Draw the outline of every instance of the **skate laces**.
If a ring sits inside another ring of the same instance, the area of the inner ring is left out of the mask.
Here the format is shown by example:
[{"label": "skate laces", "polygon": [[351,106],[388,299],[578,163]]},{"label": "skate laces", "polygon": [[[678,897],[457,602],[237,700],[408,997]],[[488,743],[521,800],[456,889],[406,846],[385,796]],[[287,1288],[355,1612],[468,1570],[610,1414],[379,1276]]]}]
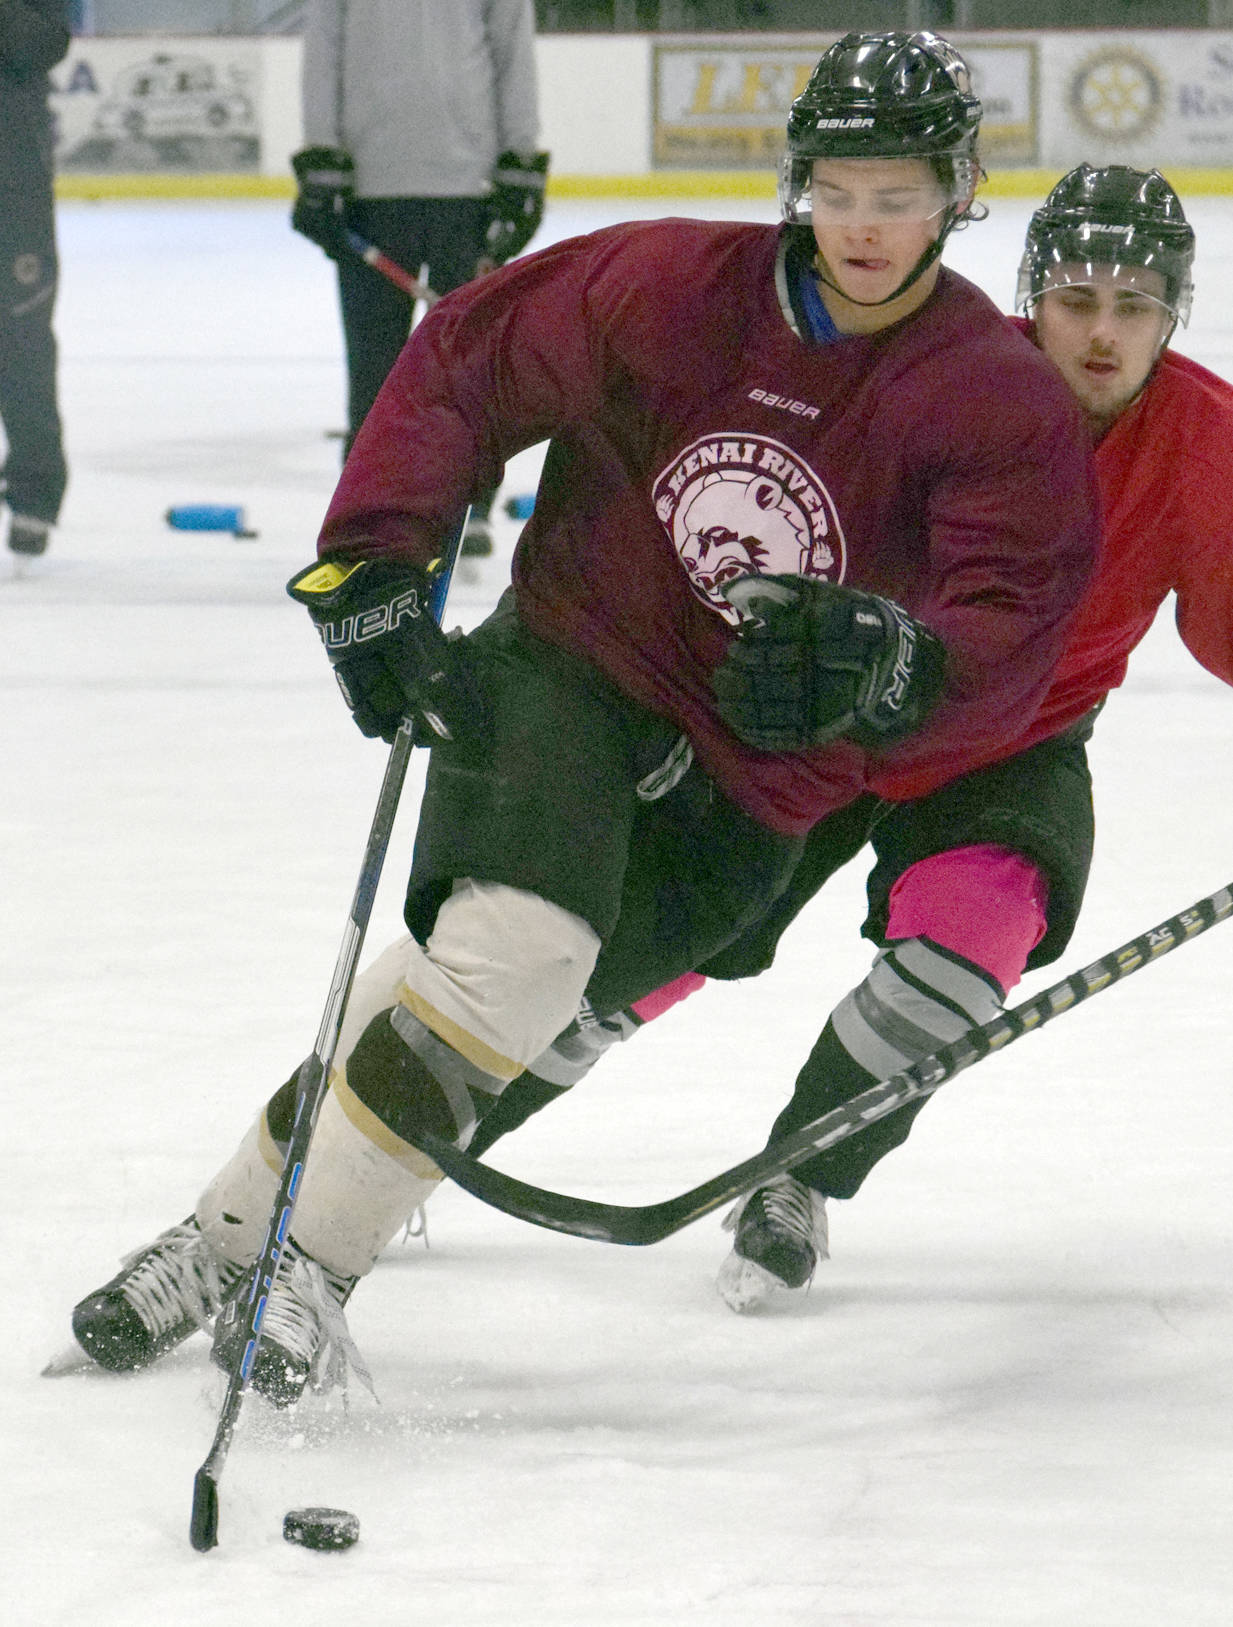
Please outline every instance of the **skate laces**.
[{"label": "skate laces", "polygon": [[120,1290],[153,1338],[158,1337],[189,1317],[207,1333],[225,1295],[243,1273],[243,1268],[226,1259],[216,1251],[192,1219],[167,1230],[155,1242],[124,1257],[121,1265],[132,1270]]},{"label": "skate laces", "polygon": [[428,1225],[426,1206],[422,1202],[412,1212],[405,1223],[402,1239],[404,1247],[413,1239],[422,1238],[426,1250],[429,1246]]},{"label": "skate laces", "polygon": [[328,1270],[292,1246],[287,1247],[284,1267],[279,1273],[265,1309],[261,1336],[307,1366],[311,1388],[323,1392],[337,1385],[346,1392],[351,1371],[376,1400],[372,1376],[347,1327],[343,1307],[354,1280]]},{"label": "skate laces", "polygon": [[740,1200],[723,1220],[724,1229],[738,1234],[743,1223],[761,1221],[812,1250],[818,1260],[828,1259],[828,1232],[824,1199],[791,1175],[785,1173]]}]

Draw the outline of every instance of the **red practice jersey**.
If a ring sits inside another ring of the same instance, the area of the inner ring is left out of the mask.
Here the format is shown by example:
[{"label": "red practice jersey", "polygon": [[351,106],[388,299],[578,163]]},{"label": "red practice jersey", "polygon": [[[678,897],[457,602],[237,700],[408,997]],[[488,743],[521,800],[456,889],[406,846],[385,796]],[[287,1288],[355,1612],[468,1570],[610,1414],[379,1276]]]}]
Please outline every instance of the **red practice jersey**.
[{"label": "red practice jersey", "polygon": [[[1229,466],[1233,458],[1233,386],[1191,359],[1166,350],[1146,389],[1103,438],[1095,453],[1104,524],[1100,563],[1073,623],[1047,696],[1018,738],[998,755],[1009,756],[1075,724],[1124,680],[1131,651],[1145,635],[1170,591],[1176,594],[1178,631],[1197,660],[1218,678],[1233,685],[1233,495],[1229,487]],[[947,755],[951,777],[980,765],[982,757],[961,747]],[[1030,336],[1031,324],[1016,318],[1019,329]]]},{"label": "red practice jersey", "polygon": [[1124,678],[1131,649],[1141,640],[1170,590],[1177,594],[1177,624],[1186,645],[1204,667],[1227,683],[1233,683],[1233,492],[1230,488],[1230,466],[1233,461],[1233,386],[1189,358],[1166,351],[1144,393],[1115,423],[1096,450],[1096,462],[1104,514],[1104,542],[1100,567],[1070,632],[1065,654],[1026,744],[1058,731],[1085,713]]},{"label": "red practice jersey", "polygon": [[[687,733],[703,768],[751,815],[779,832],[798,833],[866,789],[899,798],[920,795],[952,776],[954,755],[985,760],[1001,755],[1041,703],[1095,558],[1099,520],[1090,447],[1082,416],[1059,375],[980,291],[946,269],[920,312],[880,334],[820,344],[802,338],[790,299],[794,235],[776,227],[674,220],[618,226],[532,253],[444,298],[415,330],[359,434],[322,529],[321,553],[432,560],[473,492],[497,483],[509,455],[549,440],[536,507],[515,551],[513,579],[521,619],[542,638],[589,658],[622,690]],[[944,700],[920,733],[875,758],[845,741],[802,754],[763,754],[739,743],[716,713],[711,680],[739,619],[722,594],[724,581],[748,572],[815,575],[892,597],[939,634],[949,654]]]}]

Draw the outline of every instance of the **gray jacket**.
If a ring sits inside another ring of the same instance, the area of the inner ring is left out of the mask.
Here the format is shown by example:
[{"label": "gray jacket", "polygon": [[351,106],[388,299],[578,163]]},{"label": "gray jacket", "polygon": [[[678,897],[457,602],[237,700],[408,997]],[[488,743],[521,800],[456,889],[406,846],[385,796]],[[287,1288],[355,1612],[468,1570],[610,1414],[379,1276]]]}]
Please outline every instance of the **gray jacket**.
[{"label": "gray jacket", "polygon": [[539,144],[533,0],[309,0],[305,24],[302,89],[305,144],[341,147],[350,153],[356,166],[356,194],[362,197],[444,197],[486,195],[495,158],[507,149],[529,156]]}]

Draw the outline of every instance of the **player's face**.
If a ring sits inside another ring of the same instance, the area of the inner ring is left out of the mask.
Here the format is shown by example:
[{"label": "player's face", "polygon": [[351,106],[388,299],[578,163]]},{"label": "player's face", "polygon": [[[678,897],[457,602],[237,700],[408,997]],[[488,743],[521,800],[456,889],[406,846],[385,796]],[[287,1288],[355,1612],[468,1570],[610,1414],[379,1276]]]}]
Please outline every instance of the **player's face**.
[{"label": "player's face", "polygon": [[1171,330],[1173,317],[1163,302],[1168,291],[1161,273],[1145,268],[1095,264],[1088,266],[1061,266],[1050,276],[1053,283],[1037,300],[1033,312],[1037,341],[1062,374],[1097,430],[1107,428],[1141,391]]},{"label": "player's face", "polygon": [[838,310],[824,285],[823,295],[838,326],[845,331],[872,331],[898,320],[924,302],[936,282],[937,266],[932,266],[904,296],[904,302],[862,311],[893,294],[939,234],[948,199],[930,164],[921,159],[823,159],[814,163],[811,193],[813,231],[829,282],[855,306],[841,305]]}]

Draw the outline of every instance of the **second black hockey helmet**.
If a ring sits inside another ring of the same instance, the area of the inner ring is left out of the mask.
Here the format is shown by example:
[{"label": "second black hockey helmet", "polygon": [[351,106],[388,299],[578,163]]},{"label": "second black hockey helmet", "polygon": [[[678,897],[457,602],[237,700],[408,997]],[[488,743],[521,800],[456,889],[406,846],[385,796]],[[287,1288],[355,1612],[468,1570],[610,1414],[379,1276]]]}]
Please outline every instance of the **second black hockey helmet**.
[{"label": "second black hockey helmet", "polygon": [[1094,264],[1146,268],[1159,272],[1165,283],[1164,303],[1175,319],[1185,325],[1190,314],[1195,237],[1176,192],[1159,171],[1146,172],[1120,165],[1096,168],[1082,163],[1059,181],[1029,222],[1016,295],[1016,308],[1029,308],[1048,288],[1084,281],[1085,269]]}]

